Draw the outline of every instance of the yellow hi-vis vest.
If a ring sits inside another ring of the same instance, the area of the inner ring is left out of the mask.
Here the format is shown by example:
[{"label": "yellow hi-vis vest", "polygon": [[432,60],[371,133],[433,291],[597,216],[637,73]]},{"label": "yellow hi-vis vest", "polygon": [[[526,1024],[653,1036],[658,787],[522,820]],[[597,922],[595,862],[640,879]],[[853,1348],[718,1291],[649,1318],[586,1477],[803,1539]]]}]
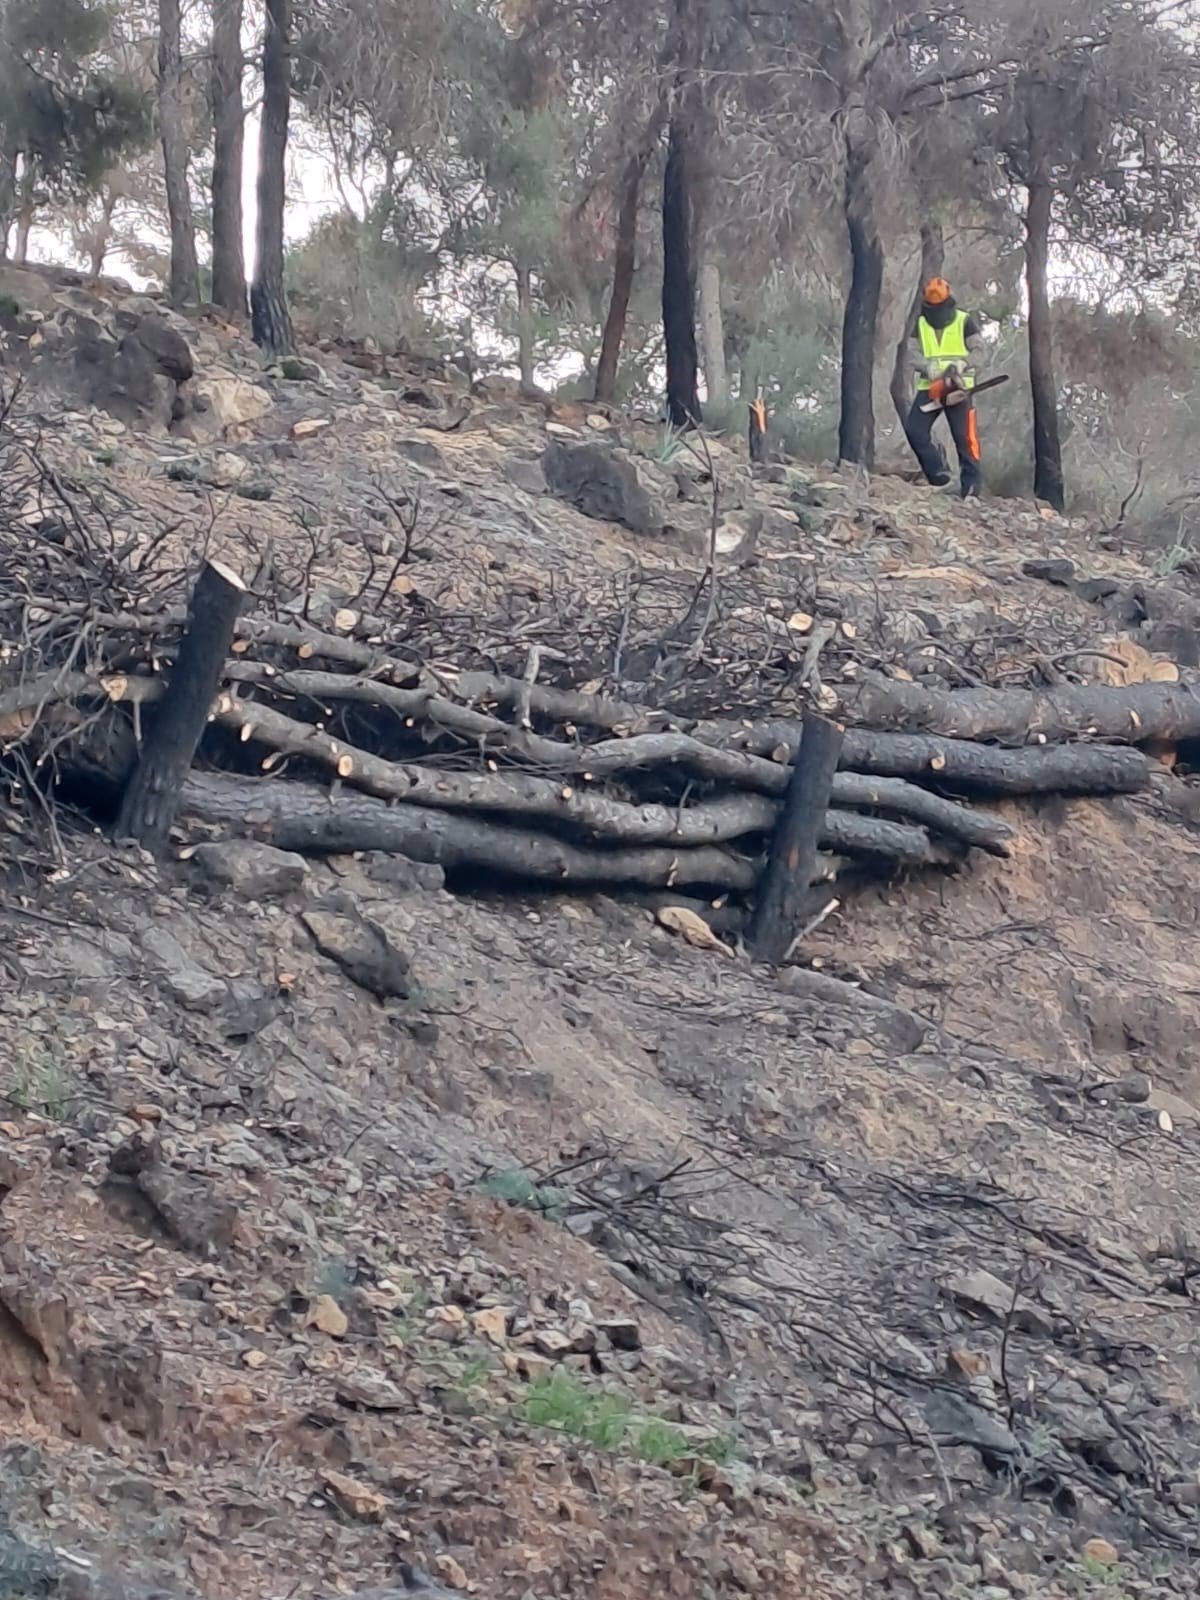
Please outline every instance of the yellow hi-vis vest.
[{"label": "yellow hi-vis vest", "polygon": [[[923,315],[918,320],[917,329],[924,360],[934,365],[918,381],[918,389],[928,391],[932,378],[939,376],[951,365],[964,367],[969,359],[965,331],[968,315],[960,310],[946,327],[940,330],[934,328]],[[964,387],[973,387],[974,378],[963,372]]]}]

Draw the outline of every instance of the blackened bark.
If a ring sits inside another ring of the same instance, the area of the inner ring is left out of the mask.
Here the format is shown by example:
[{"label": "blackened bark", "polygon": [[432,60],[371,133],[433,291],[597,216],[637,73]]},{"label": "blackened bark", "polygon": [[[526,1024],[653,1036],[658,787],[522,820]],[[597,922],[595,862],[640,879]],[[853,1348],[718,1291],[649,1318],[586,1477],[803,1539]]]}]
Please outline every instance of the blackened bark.
[{"label": "blackened bark", "polygon": [[243,241],[242,173],[244,140],[243,65],[242,42],[243,0],[212,0],[212,66],[210,92],[214,142],[212,194],[212,303],[240,322],[246,315],[246,280]]},{"label": "blackened bark", "polygon": [[1035,470],[1034,481],[1035,495],[1057,509],[1064,509],[1065,495],[1053,354],[1053,335],[1048,286],[1049,235],[1054,195],[1051,179],[1036,168],[1029,182],[1026,218],[1026,278],[1029,307],[1029,364],[1033,413]]},{"label": "blackened bark", "polygon": [[10,142],[0,145],[0,263],[8,258],[8,236],[15,211],[16,197],[16,170],[18,154],[15,144]]},{"label": "blackened bark", "polygon": [[749,460],[755,464],[766,464],[769,459],[769,447],[767,431],[768,419],[766,404],[760,391],[758,398],[749,407],[748,444]]},{"label": "blackened bark", "polygon": [[929,218],[923,218],[920,225],[921,260],[920,276],[896,350],[889,388],[893,406],[911,446],[913,442],[909,432],[908,419],[913,393],[910,376],[914,362],[912,342],[923,299],[923,287],[932,277],[941,275],[944,267],[944,238],[941,223]]},{"label": "blackened bark", "polygon": [[286,190],[286,161],[290,107],[292,0],[266,0],[266,23],[262,55],[263,95],[257,187],[256,265],[251,294],[252,331],[255,342],[272,356],[284,356],[294,351],[294,339],[284,283],[284,217]]},{"label": "blackened bark", "polygon": [[874,217],[869,174],[870,152],[855,142],[848,144],[844,194],[844,208],[852,261],[851,281],[844,314],[842,337],[841,404],[839,427],[839,460],[857,463],[868,468],[874,466],[875,424],[873,405],[873,382],[877,323],[882,289],[884,257]]},{"label": "blackened bark", "polygon": [[750,931],[750,948],[754,959],[779,964],[787,959],[802,928],[802,919],[810,903],[809,889],[816,872],[818,848],[844,734],[841,725],[812,714],[805,714],[801,741],[790,782],[772,840],[768,862],[761,881]]},{"label": "blackened bark", "polygon": [[597,367],[594,394],[595,401],[611,404],[615,400],[617,374],[636,268],[637,225],[642,182],[647,164],[661,129],[661,116],[657,114],[641,145],[627,159],[621,178],[614,258],[612,288]]},{"label": "blackened bark", "polygon": [[532,302],[531,270],[526,266],[517,265],[516,274],[520,384],[524,395],[533,395],[535,391],[534,366],[534,322]]},{"label": "blackened bark", "polygon": [[188,177],[188,149],[182,117],[181,0],[159,0],[158,106],[171,244],[168,294],[171,304],[177,307],[193,305],[199,302],[199,276]]},{"label": "blackened bark", "polygon": [[181,790],[204,732],[223,673],[246,588],[235,573],[213,561],[203,567],[193,592],[186,629],[169,683],[138,763],[125,790],[114,832],[118,838],[132,839],[151,852],[164,848],[180,801]]},{"label": "blackened bark", "polygon": [[662,300],[667,382],[667,413],[672,426],[683,427],[702,420],[698,388],[699,365],[695,323],[696,286],[693,259],[694,214],[692,190],[693,167],[689,123],[681,96],[671,114],[662,201],[664,268]]},{"label": "blackened bark", "polygon": [[189,776],[183,802],[188,813],[228,824],[233,832],[266,839],[280,847],[310,853],[343,854],[365,849],[395,852],[415,860],[440,864],[447,870],[490,871],[507,878],[566,884],[639,884],[651,887],[702,885],[748,892],[757,877],[756,864],[734,852],[713,847],[595,848],[501,821],[409,806],[346,790],[331,803],[327,789],[290,782],[282,783],[207,773]]}]

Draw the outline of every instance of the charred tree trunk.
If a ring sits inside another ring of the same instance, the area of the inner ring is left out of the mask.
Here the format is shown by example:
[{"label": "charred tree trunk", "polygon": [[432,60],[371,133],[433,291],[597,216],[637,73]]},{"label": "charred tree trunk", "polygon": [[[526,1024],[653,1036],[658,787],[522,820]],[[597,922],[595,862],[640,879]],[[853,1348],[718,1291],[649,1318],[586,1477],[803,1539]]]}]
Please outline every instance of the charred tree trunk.
[{"label": "charred tree trunk", "polygon": [[594,394],[595,401],[611,404],[615,401],[619,363],[636,268],[637,227],[642,184],[648,163],[661,134],[665,111],[660,102],[639,145],[628,157],[621,177],[613,268],[613,283],[597,367]]},{"label": "charred tree trunk", "polygon": [[626,164],[621,183],[614,258],[612,287],[595,378],[594,397],[596,401],[611,404],[615,399],[619,361],[636,267],[636,233],[641,184],[647,158],[639,151],[630,157]]},{"label": "charred tree trunk", "polygon": [[207,562],[194,588],[187,625],[168,687],[138,763],[124,793],[115,829],[116,837],[133,839],[148,851],[159,851],[166,844],[190,767],[204,730],[219,686],[246,589],[235,573],[215,562]]},{"label": "charred tree trunk", "polygon": [[8,240],[15,209],[17,183],[16,175],[18,152],[14,144],[7,143],[0,147],[0,263],[8,259]]},{"label": "charred tree trunk", "polygon": [[262,55],[263,93],[257,187],[256,265],[251,294],[252,331],[255,342],[272,356],[285,356],[294,350],[294,339],[284,282],[284,216],[286,192],[286,162],[290,109],[292,0],[266,0],[266,22]]},{"label": "charred tree trunk", "polygon": [[932,277],[941,275],[944,265],[944,239],[941,224],[935,220],[923,219],[920,226],[921,259],[920,264],[920,280],[916,288],[895,354],[889,389],[894,410],[908,439],[908,417],[913,394],[910,374],[913,364],[911,345],[922,303],[924,286]]},{"label": "charred tree trunk", "polygon": [[27,264],[31,232],[35,215],[34,180],[29,161],[26,156],[17,192],[17,202],[15,218],[14,262],[22,267]]},{"label": "charred tree trunk", "polygon": [[237,322],[246,315],[246,280],[243,241],[242,175],[244,139],[244,107],[242,95],[243,58],[242,45],[243,0],[213,0],[210,94],[214,142],[212,193],[212,302]]},{"label": "charred tree trunk", "polygon": [[534,371],[534,322],[532,302],[532,275],[528,266],[520,265],[515,267],[516,277],[520,384],[523,393],[528,396],[534,395],[536,389]]},{"label": "charred tree trunk", "polygon": [[707,404],[723,413],[729,405],[730,391],[725,349],[720,270],[715,260],[706,260],[701,267],[699,279],[699,299]]},{"label": "charred tree trunk", "polygon": [[1029,307],[1029,366],[1032,397],[1034,438],[1034,495],[1061,511],[1065,498],[1058,413],[1057,386],[1054,373],[1052,321],[1048,287],[1049,236],[1054,194],[1052,182],[1040,167],[1036,167],[1029,181],[1026,217],[1026,278]]},{"label": "charred tree trunk", "polygon": [[768,414],[765,399],[760,388],[755,401],[749,405],[748,452],[751,464],[766,464],[769,459],[768,424]]},{"label": "charred tree trunk", "polygon": [[873,383],[877,322],[883,282],[883,251],[876,225],[870,187],[870,152],[856,140],[848,142],[844,195],[844,208],[851,255],[852,270],[843,323],[839,436],[839,459],[871,468],[874,464],[875,424],[873,405]]},{"label": "charred tree trunk", "polygon": [[811,904],[809,889],[815,876],[818,848],[845,731],[840,725],[809,713],[803,718],[803,732],[788,790],[777,822],[750,929],[750,950],[756,960],[780,964],[786,960],[802,930],[803,918]]},{"label": "charred tree trunk", "polygon": [[668,418],[673,426],[684,427],[701,420],[698,386],[699,368],[695,321],[696,288],[693,261],[694,214],[692,188],[692,156],[689,124],[682,95],[672,108],[662,200],[664,268],[662,302],[666,361]]},{"label": "charred tree trunk", "polygon": [[168,296],[172,305],[179,307],[193,305],[199,302],[199,276],[188,177],[188,149],[182,117],[181,0],[159,0],[158,109],[171,242]]}]

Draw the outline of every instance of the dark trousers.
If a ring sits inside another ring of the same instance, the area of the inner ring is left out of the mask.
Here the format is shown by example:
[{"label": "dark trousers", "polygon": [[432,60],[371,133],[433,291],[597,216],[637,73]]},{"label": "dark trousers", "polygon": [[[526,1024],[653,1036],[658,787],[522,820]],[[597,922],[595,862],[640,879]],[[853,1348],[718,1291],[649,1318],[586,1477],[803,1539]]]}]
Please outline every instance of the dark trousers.
[{"label": "dark trousers", "polygon": [[976,411],[970,400],[929,413],[922,411],[929,398],[927,391],[919,391],[910,410],[905,426],[906,435],[927,480],[937,486],[948,484],[951,476],[943,450],[932,438],[932,428],[940,415],[947,417],[958,457],[961,493],[964,498],[978,495],[982,480]]}]

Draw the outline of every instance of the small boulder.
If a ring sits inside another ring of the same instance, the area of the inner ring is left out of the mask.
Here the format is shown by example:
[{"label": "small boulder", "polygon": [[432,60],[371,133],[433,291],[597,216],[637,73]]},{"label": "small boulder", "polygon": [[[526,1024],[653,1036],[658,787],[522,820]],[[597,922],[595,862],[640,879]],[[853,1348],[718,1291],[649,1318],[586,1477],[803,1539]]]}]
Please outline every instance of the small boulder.
[{"label": "small boulder", "polygon": [[234,840],[202,844],[197,847],[193,860],[211,883],[249,900],[260,900],[282,897],[302,887],[307,875],[307,864],[302,856],[248,840]]},{"label": "small boulder", "polygon": [[360,915],[347,912],[313,911],[302,914],[302,920],[320,952],[336,962],[352,981],[382,999],[409,997],[412,988],[408,958],[394,946],[382,928]]},{"label": "small boulder", "polygon": [[214,373],[195,378],[187,386],[187,413],[178,431],[200,443],[220,437],[228,429],[246,426],[260,420],[271,408],[271,397],[265,388],[232,373]]},{"label": "small boulder", "polygon": [[538,496],[545,495],[548,487],[542,464],[536,459],[517,458],[508,458],[503,464],[502,470],[505,477],[510,484],[528,494]]},{"label": "small boulder", "polygon": [[655,535],[662,533],[666,520],[663,502],[645,487],[632,460],[626,455],[601,445],[591,444],[571,445],[552,439],[542,456],[542,466],[549,491],[589,517],[622,525],[637,533]]},{"label": "small boulder", "polygon": [[210,1012],[216,1009],[227,996],[227,986],[224,981],[200,966],[188,956],[176,939],[164,929],[152,928],[142,936],[142,947],[152,964],[160,973],[164,987],[174,1000],[185,1009],[200,1012]]},{"label": "small boulder", "polygon": [[151,1205],[162,1228],[183,1249],[198,1256],[211,1257],[229,1248],[234,1241],[239,1214],[237,1205],[223,1194],[219,1186],[208,1177],[153,1164],[138,1172],[134,1181],[138,1190]]},{"label": "small boulder", "polygon": [[[716,556],[723,565],[739,565],[753,557],[762,527],[762,513],[757,510],[731,512],[720,519],[716,534]],[[672,522],[667,531],[698,560],[707,561],[712,539],[711,514],[701,507],[686,507]]]},{"label": "small boulder", "polygon": [[282,379],[289,382],[308,383],[318,383],[324,380],[324,371],[315,361],[297,357],[287,357],[281,362],[279,370]]},{"label": "small boulder", "polygon": [[1024,561],[1021,569],[1024,576],[1047,582],[1057,586],[1068,586],[1075,577],[1075,564],[1067,558],[1038,558]]},{"label": "small boulder", "polygon": [[394,449],[396,453],[414,464],[435,472],[444,473],[448,470],[446,461],[440,449],[432,441],[416,438],[403,438],[395,441]]},{"label": "small boulder", "polygon": [[194,375],[194,362],[191,349],[183,335],[169,325],[158,315],[133,316],[128,313],[117,313],[117,325],[126,327],[121,346],[135,344],[147,353],[161,375],[179,383],[189,380]]}]

